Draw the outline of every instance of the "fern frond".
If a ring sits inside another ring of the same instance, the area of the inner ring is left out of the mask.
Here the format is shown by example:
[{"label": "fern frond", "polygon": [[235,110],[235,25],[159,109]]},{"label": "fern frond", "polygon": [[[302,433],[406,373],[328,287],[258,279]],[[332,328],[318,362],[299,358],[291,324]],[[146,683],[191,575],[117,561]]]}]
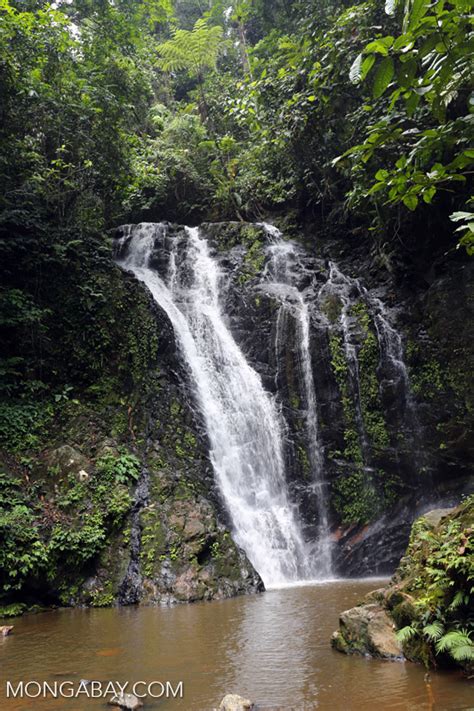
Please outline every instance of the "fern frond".
[{"label": "fern frond", "polygon": [[405,626],[396,632],[396,636],[399,642],[403,644],[408,641],[417,634],[417,630],[412,626]]},{"label": "fern frond", "polygon": [[451,650],[450,649],[450,654],[453,659],[458,662],[474,662],[474,644],[470,641],[467,643],[458,645]]},{"label": "fern frond", "polygon": [[427,625],[423,629],[423,634],[427,637],[429,641],[436,641],[440,639],[444,632],[444,627],[440,622],[436,621],[432,623]]},{"label": "fern frond", "polygon": [[464,592],[460,590],[455,595],[448,609],[452,610],[456,610],[457,609],[464,604],[466,604],[466,599],[467,597]]},{"label": "fern frond", "polygon": [[436,652],[439,653],[447,652],[457,661],[470,659],[470,654],[474,659],[474,643],[471,639],[468,630],[452,630],[441,637],[436,644]]},{"label": "fern frond", "polygon": [[358,84],[361,80],[361,69],[363,56],[361,52],[356,58],[350,68],[349,77],[350,81],[354,84]]},{"label": "fern frond", "polygon": [[398,0],[386,0],[385,3],[385,13],[388,15],[394,15],[396,9],[398,5]]},{"label": "fern frond", "polygon": [[215,68],[224,30],[219,26],[213,26],[209,27],[206,20],[202,18],[196,22],[192,31],[180,29],[175,30],[172,38],[159,45],[157,49],[160,56],[159,64],[164,71],[172,71],[187,70],[192,74],[197,75],[206,69]]}]

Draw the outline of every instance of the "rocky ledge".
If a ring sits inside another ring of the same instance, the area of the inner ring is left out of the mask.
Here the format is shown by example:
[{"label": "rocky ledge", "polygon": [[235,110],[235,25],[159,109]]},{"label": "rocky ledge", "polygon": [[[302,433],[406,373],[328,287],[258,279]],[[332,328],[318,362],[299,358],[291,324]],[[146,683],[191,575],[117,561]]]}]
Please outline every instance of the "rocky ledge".
[{"label": "rocky ledge", "polygon": [[470,674],[474,668],[474,631],[472,621],[473,597],[472,580],[474,576],[474,496],[470,495],[457,508],[429,511],[413,524],[408,548],[388,586],[369,593],[360,605],[340,614],[339,630],[333,633],[332,645],[336,650],[348,654],[362,654],[389,660],[404,659],[423,663],[426,667],[457,666]]}]

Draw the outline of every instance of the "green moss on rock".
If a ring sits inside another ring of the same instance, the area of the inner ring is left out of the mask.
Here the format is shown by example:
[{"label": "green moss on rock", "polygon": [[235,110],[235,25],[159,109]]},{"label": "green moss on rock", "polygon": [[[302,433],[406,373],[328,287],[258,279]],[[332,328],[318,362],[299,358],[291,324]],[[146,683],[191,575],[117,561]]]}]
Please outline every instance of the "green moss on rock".
[{"label": "green moss on rock", "polygon": [[[406,658],[430,666],[457,665],[470,674],[474,668],[474,632],[471,616],[474,600],[472,586],[474,575],[474,496],[469,496],[456,509],[431,511],[420,518],[414,523],[406,553],[388,587],[378,593],[376,605],[384,615],[388,615],[394,627],[398,630],[396,636]],[[353,622],[362,616],[361,610],[374,605],[373,594],[366,597],[366,605],[342,613],[340,627],[333,640],[335,648],[346,653],[365,651],[372,654],[366,639],[366,631]]]}]

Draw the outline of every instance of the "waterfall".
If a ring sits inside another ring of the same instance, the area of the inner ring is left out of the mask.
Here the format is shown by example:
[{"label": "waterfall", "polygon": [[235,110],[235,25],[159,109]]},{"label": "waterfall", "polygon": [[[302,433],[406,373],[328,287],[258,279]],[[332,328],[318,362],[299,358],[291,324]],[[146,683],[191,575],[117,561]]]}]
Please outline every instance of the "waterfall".
[{"label": "waterfall", "polygon": [[[205,422],[210,444],[210,455],[217,483],[230,516],[236,543],[243,548],[267,587],[315,577],[315,563],[303,538],[297,516],[297,508],[289,499],[285,477],[282,437],[283,423],[274,399],[265,390],[258,374],[248,363],[229,330],[220,303],[221,272],[217,261],[211,256],[208,244],[197,228],[186,228],[182,238],[169,239],[167,225],[144,224],[127,227],[120,241],[118,262],[123,269],[130,271],[147,286],[157,304],[166,312],[172,324],[181,353],[189,369],[198,403]],[[309,321],[302,301],[300,308],[303,342],[309,341]],[[316,458],[317,427],[315,403],[308,401],[308,410],[314,413],[314,441]],[[308,360],[308,391],[314,392]]]},{"label": "waterfall", "polygon": [[324,293],[327,289],[332,293],[336,293],[340,300],[341,304],[340,323],[342,334],[344,350],[349,373],[350,385],[354,398],[355,420],[358,432],[363,461],[366,465],[368,459],[369,445],[366,432],[362,410],[360,382],[359,364],[356,346],[352,340],[350,310],[362,293],[362,288],[358,280],[351,279],[342,273],[334,262],[329,262],[329,280],[320,292]]},{"label": "waterfall", "polygon": [[[405,363],[402,339],[398,331],[391,325],[388,311],[382,300],[369,291],[360,281],[343,274],[335,263],[329,261],[329,279],[320,291],[320,298],[328,293],[338,297],[341,307],[339,322],[348,369],[350,384],[354,400],[356,421],[364,464],[367,464],[370,454],[370,448],[365,430],[361,401],[358,351],[354,341],[353,326],[354,318],[351,314],[351,308],[361,300],[366,306],[374,326],[380,353],[379,372],[382,368],[391,386],[397,389],[402,407],[402,424],[411,440],[414,460],[419,463],[421,455],[418,445],[419,426],[407,368]],[[379,390],[383,387],[379,382]]]},{"label": "waterfall", "polygon": [[[295,284],[298,276],[293,267],[298,261],[298,248],[293,243],[282,241],[280,232],[274,227],[264,224],[268,234],[276,241],[266,249],[269,258],[264,274],[265,282],[262,286],[263,290],[277,298],[281,304],[277,314],[275,346],[277,361],[282,339],[286,337],[285,323],[288,317],[292,317],[296,320],[298,359],[302,374],[302,394],[305,400],[305,417],[308,454],[312,478],[310,486],[316,499],[318,519],[318,535],[313,547],[313,556],[317,563],[319,577],[328,578],[332,575],[331,554],[331,541],[329,533],[327,495],[323,467],[324,461],[319,429],[316,393],[311,359],[310,342],[310,310],[304,294]],[[300,271],[305,268],[298,264]]]}]

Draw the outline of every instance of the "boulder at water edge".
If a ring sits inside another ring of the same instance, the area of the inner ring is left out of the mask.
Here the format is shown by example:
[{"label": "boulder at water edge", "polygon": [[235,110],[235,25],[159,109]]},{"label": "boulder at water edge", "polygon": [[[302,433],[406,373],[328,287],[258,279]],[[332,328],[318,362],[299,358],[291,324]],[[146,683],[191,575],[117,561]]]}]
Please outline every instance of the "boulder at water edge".
[{"label": "boulder at water edge", "polygon": [[132,694],[120,694],[111,698],[108,704],[112,706],[116,706],[125,711],[136,711],[144,706],[143,705],[142,701]]},{"label": "boulder at water edge", "polygon": [[342,652],[364,654],[387,659],[399,659],[403,658],[402,648],[395,635],[395,626],[385,610],[377,603],[369,603],[348,610],[342,613],[339,620],[340,626],[338,631],[333,634],[332,641],[333,647]]},{"label": "boulder at water edge", "polygon": [[221,703],[219,707],[219,711],[250,711],[254,708],[254,704],[249,700],[233,694],[230,694],[225,696]]}]

